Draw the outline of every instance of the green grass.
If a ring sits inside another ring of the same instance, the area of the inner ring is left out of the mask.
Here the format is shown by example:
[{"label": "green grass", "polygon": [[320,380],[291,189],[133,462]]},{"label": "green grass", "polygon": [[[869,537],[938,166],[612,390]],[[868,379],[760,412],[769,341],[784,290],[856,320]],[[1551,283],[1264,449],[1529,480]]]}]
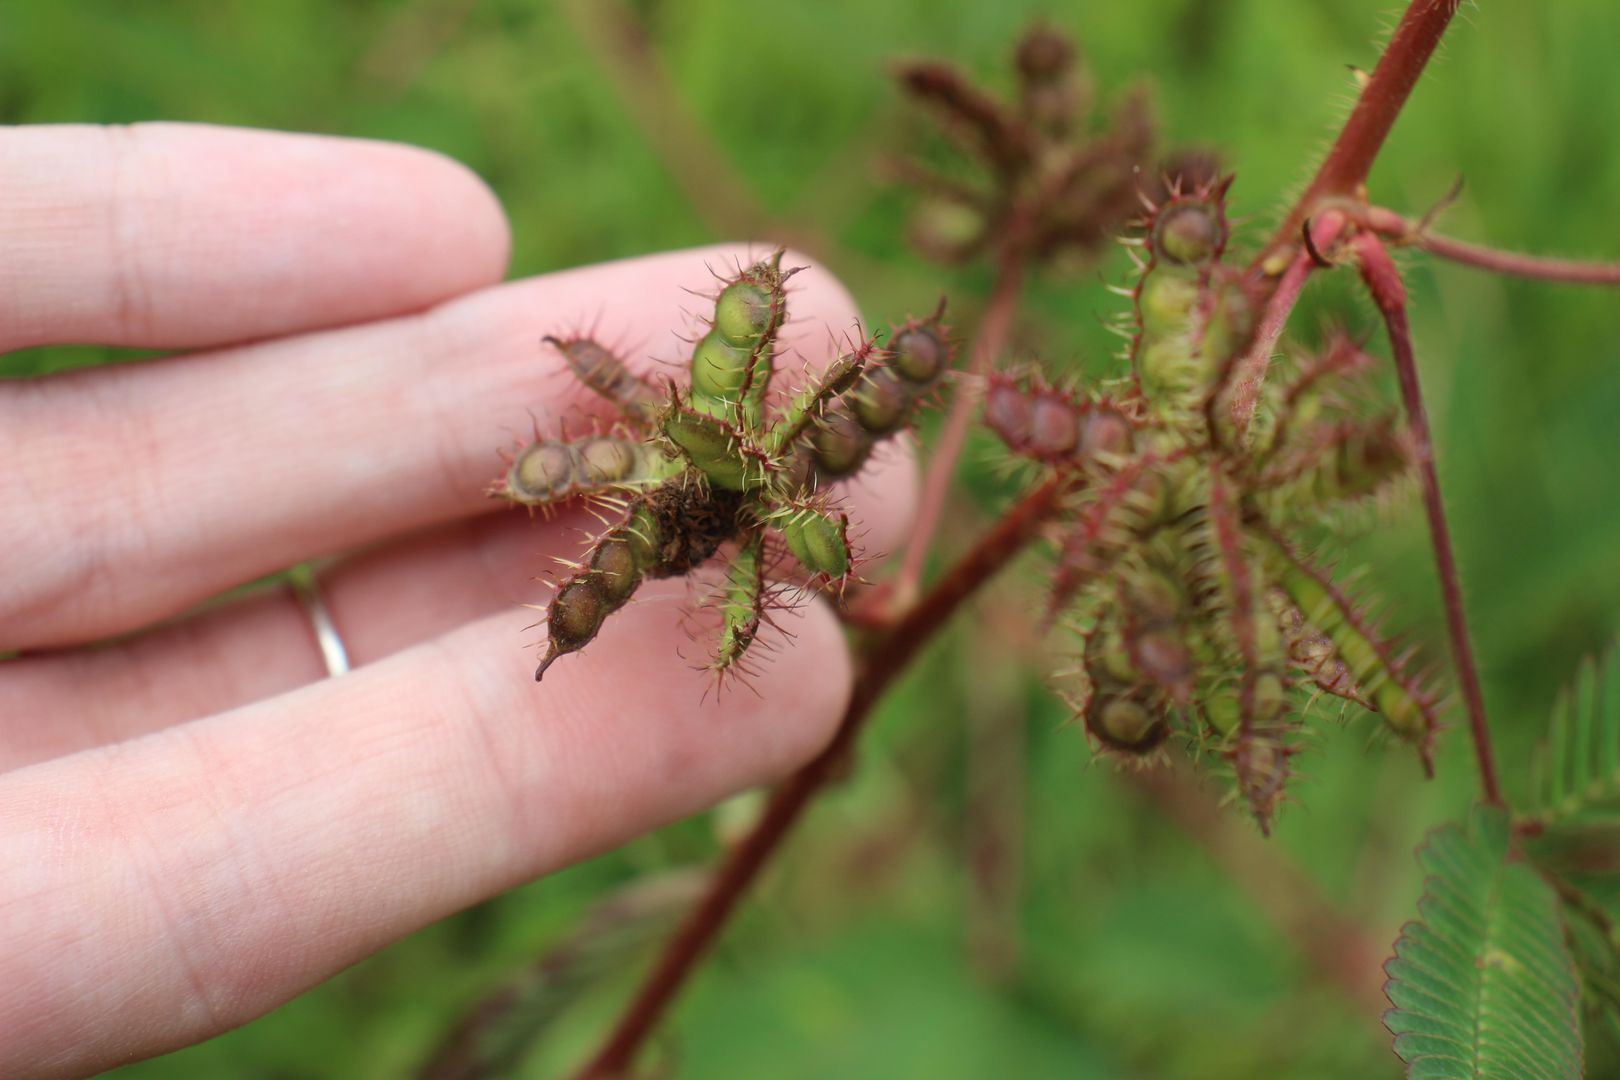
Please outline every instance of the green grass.
[{"label": "green grass", "polygon": [[[1369,1077],[1399,1073],[1379,1023],[1314,978],[1298,950],[1233,878],[1107,768],[1091,767],[1085,740],[970,614],[883,709],[858,776],[821,807],[659,1042],[665,1058],[693,1077]],[[80,0],[0,9],[0,120],[11,122],[194,120],[406,140],[465,160],[496,188],[514,222],[514,276],[723,237],[689,204],[560,9],[542,0],[125,4]],[[942,288],[971,309],[988,284],[982,270],[937,271],[902,247],[906,202],[877,181],[872,159],[905,146],[917,125],[897,106],[884,66],[895,55],[943,52],[993,79],[1026,15],[1057,10],[1084,44],[1105,97],[1136,79],[1153,83],[1170,142],[1219,146],[1238,175],[1233,200],[1257,242],[1341,119],[1350,90],[1345,64],[1372,65],[1391,3],[1158,0],[1107,4],[644,0],[654,38],[681,98],[769,211],[827,238],[832,261],[874,318],[927,307]],[[1528,794],[1526,759],[1559,684],[1620,628],[1620,311],[1612,293],[1504,281],[1410,259],[1415,329],[1481,662],[1511,791]],[[1529,249],[1620,257],[1620,7],[1607,0],[1485,5],[1466,11],[1393,136],[1371,185],[1379,202],[1420,213],[1462,173],[1469,185],[1446,225],[1462,237]],[[461,1008],[559,936],[606,886],[712,855],[710,823],[698,820],[418,933],[263,1020],[188,1052],[119,1071],[120,1078],[406,1076]],[[1422,887],[1411,850],[1427,827],[1462,814],[1476,783],[1461,733],[1444,738],[1433,784],[1401,748],[1368,747],[1368,722],[1324,732],[1271,845],[1387,943]],[[1024,881],[1010,928],[1023,950],[1018,976],[997,981],[978,969],[966,944],[973,903],[964,850],[977,814],[966,712],[995,708],[1027,741],[1026,781],[1013,787],[1026,834]],[[1116,304],[1091,273],[1037,284],[1022,334],[1051,366],[1103,370],[1111,345],[1098,323]],[[1424,535],[1414,507],[1356,546],[1401,624],[1438,659],[1445,651]],[[582,999],[530,1062],[536,1077],[576,1058],[629,983],[628,969]],[[1333,315],[1371,332],[1371,309],[1342,284],[1314,288],[1297,326]],[[25,374],[109,360],[106,350],[39,350],[4,360],[0,373]],[[962,530],[1000,501],[988,466],[969,476]],[[1014,615],[1040,602],[1030,577],[1003,582],[995,602]]]}]

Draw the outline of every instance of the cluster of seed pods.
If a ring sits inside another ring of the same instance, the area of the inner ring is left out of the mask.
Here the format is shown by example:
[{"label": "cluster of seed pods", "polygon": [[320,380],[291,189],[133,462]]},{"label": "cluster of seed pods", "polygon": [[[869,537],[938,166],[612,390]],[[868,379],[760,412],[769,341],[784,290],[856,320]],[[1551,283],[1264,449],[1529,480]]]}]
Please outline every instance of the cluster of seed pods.
[{"label": "cluster of seed pods", "polygon": [[490,494],[518,505],[544,508],[581,496],[618,517],[560,583],[547,608],[547,645],[535,678],[560,657],[584,648],[647,579],[683,576],[725,554],[724,581],[711,601],[720,612],[721,628],[711,667],[719,674],[738,671],[782,590],[770,583],[788,559],[798,564],[805,587],[841,586],[855,566],[847,522],[824,485],[859,471],[879,442],[900,432],[943,383],[953,357],[940,312],[898,328],[886,349],[871,337],[837,358],[783,404],[770,396],[778,361],[778,334],[787,316],[786,272],[779,252],[721,282],[706,330],[692,346],[689,384],[657,387],[632,371],[621,357],[592,338],[547,338],[579,381],[617,407],[618,421],[583,438],[538,438],[521,449]]},{"label": "cluster of seed pods", "polygon": [[[1426,765],[1436,724],[1434,695],[1364,611],[1309,555],[1302,537],[1334,508],[1377,503],[1404,482],[1413,455],[1393,414],[1365,416],[1367,356],[1342,334],[1270,386],[1244,367],[1262,294],[1253,277],[1223,261],[1228,240],[1224,181],[1184,193],[1174,190],[1142,220],[1127,336],[1130,371],[1111,396],[1058,389],[1031,375],[992,375],[985,399],[985,420],[1012,452],[1070,477],[1052,586],[1052,613],[1074,627],[1082,642],[1074,667],[1060,679],[1085,727],[1103,751],[1136,759],[1155,755],[1174,734],[1186,737],[1198,755],[1222,762],[1261,828],[1268,831],[1301,741],[1305,708],[1314,695],[1331,694],[1378,713],[1389,731],[1418,747]],[[1229,406],[1247,393],[1256,403],[1249,414]]]}]

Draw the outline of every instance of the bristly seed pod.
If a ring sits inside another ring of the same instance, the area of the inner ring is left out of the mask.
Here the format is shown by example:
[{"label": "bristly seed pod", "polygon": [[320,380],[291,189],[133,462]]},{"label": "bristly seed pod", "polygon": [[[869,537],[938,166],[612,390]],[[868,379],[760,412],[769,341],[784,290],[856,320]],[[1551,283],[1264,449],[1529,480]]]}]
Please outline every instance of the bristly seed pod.
[{"label": "bristly seed pod", "polygon": [[717,327],[700,339],[695,348],[691,362],[691,389],[694,397],[718,404],[734,404],[748,377],[752,356],[750,348],[728,342]]},{"label": "bristly seed pod", "polygon": [[515,501],[531,505],[559,501],[571,494],[577,482],[580,462],[576,450],[569,443],[541,440],[523,449],[513,463],[508,473],[503,494]]},{"label": "bristly seed pod", "polygon": [[914,399],[912,394],[892,368],[886,365],[874,365],[865,374],[850,399],[856,421],[867,431],[877,435],[887,435],[903,427],[910,414]]},{"label": "bristly seed pod", "polygon": [[950,350],[941,337],[938,321],[940,316],[936,313],[929,321],[907,325],[895,335],[890,348],[893,357],[891,364],[896,372],[915,387],[927,389],[936,386],[950,366]]},{"label": "bristly seed pod", "polygon": [[780,301],[779,291],[746,279],[734,282],[722,290],[716,302],[714,328],[724,341],[739,348],[752,349],[762,337],[780,326],[783,305]]},{"label": "bristly seed pod", "polygon": [[865,431],[851,411],[839,406],[832,409],[812,428],[810,440],[817,472],[826,478],[837,479],[852,475],[861,468],[870,452],[873,442],[871,435]]},{"label": "bristly seed pod", "polygon": [[576,378],[585,385],[615,405],[631,419],[648,420],[655,415],[660,403],[660,395],[650,384],[630,371],[622,359],[606,347],[591,339],[580,337],[565,339],[547,335],[543,340],[562,354]]},{"label": "bristly seed pod", "polygon": [[1163,709],[1139,695],[1120,695],[1098,692],[1083,713],[1086,729],[1108,749],[1131,755],[1147,755],[1164,743],[1170,733]]},{"label": "bristly seed pod", "polygon": [[848,520],[844,514],[834,516],[816,507],[805,505],[793,506],[787,506],[767,520],[782,535],[795,559],[810,573],[824,575],[831,579],[841,579],[849,573],[851,561],[847,536]]},{"label": "bristly seed pod", "polygon": [[1155,256],[1180,267],[1201,265],[1218,257],[1224,248],[1227,238],[1227,226],[1219,202],[1191,199],[1186,201],[1175,201],[1157,213],[1151,240]]}]

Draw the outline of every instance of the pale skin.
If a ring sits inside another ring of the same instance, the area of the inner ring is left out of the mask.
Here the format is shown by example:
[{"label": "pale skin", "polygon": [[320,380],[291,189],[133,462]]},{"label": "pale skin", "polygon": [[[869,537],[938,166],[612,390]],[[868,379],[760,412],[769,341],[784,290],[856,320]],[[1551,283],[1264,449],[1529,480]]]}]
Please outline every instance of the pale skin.
[{"label": "pale skin", "polygon": [[[765,253],[745,244],[652,256],[503,284],[509,240],[499,203],[468,170],[426,151],[372,142],[180,125],[0,129],[0,350],[77,341],[186,351],[185,355],[40,380],[0,382],[0,647],[24,654],[0,665],[0,1076],[75,1077],[186,1045],[253,1019],[416,928],[790,771],[829,739],[849,692],[851,665],[833,613],[818,601],[782,619],[796,639],[764,665],[751,691],[714,694],[683,620],[684,586],[653,583],[586,648],[532,683],[542,574],[551,556],[576,554],[591,519],[576,507],[539,522],[484,499],[502,444],[596,409],[540,336],[594,322],[633,357],[676,360],[710,272]],[[320,582],[356,670],[328,679],[306,616],[283,588],[193,611],[223,590],[302,560],[332,556]],[[785,340],[814,365],[857,326],[854,304],[828,272],[790,253],[796,276]],[[910,458],[890,453],[848,493],[866,550],[899,547],[916,499]]]}]

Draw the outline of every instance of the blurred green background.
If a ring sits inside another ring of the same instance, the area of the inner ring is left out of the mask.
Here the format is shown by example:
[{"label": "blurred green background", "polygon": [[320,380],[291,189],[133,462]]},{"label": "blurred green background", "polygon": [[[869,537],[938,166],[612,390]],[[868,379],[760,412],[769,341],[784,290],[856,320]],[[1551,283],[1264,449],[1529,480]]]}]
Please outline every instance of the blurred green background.
[{"label": "blurred green background", "polygon": [[[1370,743],[1370,722],[1325,723],[1274,838],[1265,843],[1237,813],[1209,814],[1216,792],[1187,779],[1148,786],[1099,765],[1039,682],[1038,579],[1014,572],[951,630],[883,708],[855,776],[821,805],[680,1006],[650,1058],[681,1077],[977,1077],[1358,1078],[1399,1074],[1377,1017],[1378,964],[1422,886],[1409,853],[1426,829],[1463,811],[1476,786],[1462,733],[1443,739],[1438,780],[1425,784],[1410,752]],[[515,231],[514,276],[713,239],[767,239],[745,202],[691,198],[635,102],[659,81],[709,145],[685,144],[841,273],[877,326],[950,293],[967,330],[989,283],[983,270],[940,271],[905,249],[907,198],[879,181],[876,158],[913,144],[919,125],[893,93],[885,63],[896,55],[943,54],[1005,88],[1007,53],[1028,16],[1042,13],[1079,36],[1106,100],[1136,80],[1153,84],[1168,145],[1214,145],[1239,175],[1233,199],[1253,245],[1307,176],[1353,92],[1345,65],[1371,66],[1393,5],[1371,0],[1139,0],[1126,4],[647,0],[631,5],[512,0],[73,2],[0,7],[0,120],[9,123],[180,119],[397,139],[440,149],[475,168],[503,198]],[[1620,625],[1620,314],[1614,293],[1503,281],[1410,258],[1417,339],[1501,760],[1517,794],[1555,689]],[[1620,258],[1620,6],[1606,0],[1468,7],[1406,112],[1372,179],[1375,200],[1417,214],[1464,174],[1469,186],[1445,221],[1449,232],[1506,247]],[[400,943],[272,1015],[209,1044],[115,1073],[122,1078],[410,1076],[461,1013],[565,939],[604,895],[650,877],[679,895],[748,807],[740,804],[461,914]],[[640,970],[648,927],[626,926],[567,949],[524,985],[512,1024],[511,1076],[549,1076],[578,1059]],[[1019,330],[1020,351],[1057,369],[1105,371],[1113,346],[1099,324],[1119,303],[1099,286],[1124,270],[1113,255],[1098,269],[1036,284]],[[1441,625],[1421,521],[1413,505],[1353,547],[1401,627],[1442,658]],[[950,521],[961,545],[1005,499],[981,444]],[[1311,332],[1330,316],[1370,331],[1370,310],[1343,281],[1314,285],[1295,325]],[[603,27],[628,16],[651,44],[627,85]],[[83,348],[13,356],[0,371],[20,375],[114,358]],[[1592,1076],[1613,1064],[1598,1048]]]}]

